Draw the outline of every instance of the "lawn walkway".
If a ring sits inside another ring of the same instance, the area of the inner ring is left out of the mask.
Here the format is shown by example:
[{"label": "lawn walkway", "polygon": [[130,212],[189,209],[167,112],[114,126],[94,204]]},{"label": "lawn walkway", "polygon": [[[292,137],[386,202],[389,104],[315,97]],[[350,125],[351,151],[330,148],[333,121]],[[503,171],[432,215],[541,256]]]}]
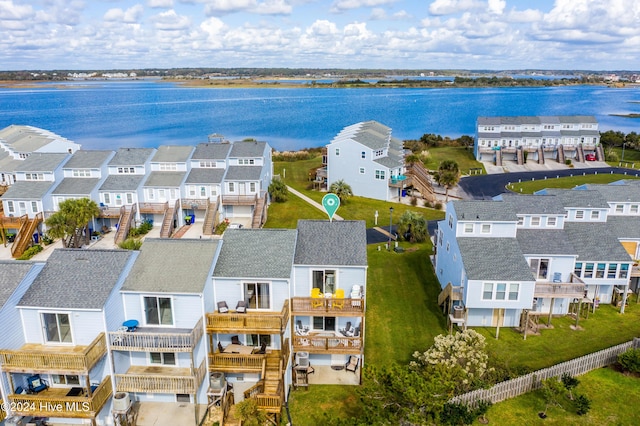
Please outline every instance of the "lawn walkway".
[{"label": "lawn walkway", "polygon": [[[296,190],[290,186],[287,186],[289,192],[290,192],[308,203],[314,207],[324,212],[325,212],[325,210],[323,206],[319,203],[307,196]],[[340,216],[334,213],[333,218],[333,219],[340,220],[345,220]]]}]

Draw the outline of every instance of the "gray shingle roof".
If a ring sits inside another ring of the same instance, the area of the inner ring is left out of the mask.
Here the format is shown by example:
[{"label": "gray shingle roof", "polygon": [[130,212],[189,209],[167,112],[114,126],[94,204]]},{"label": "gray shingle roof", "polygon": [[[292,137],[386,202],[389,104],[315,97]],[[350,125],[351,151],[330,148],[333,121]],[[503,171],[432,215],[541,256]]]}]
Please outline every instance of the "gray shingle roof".
[{"label": "gray shingle roof", "polygon": [[21,199],[28,200],[41,199],[55,183],[51,181],[19,181],[12,184],[3,196],[4,199]]},{"label": "gray shingle roof", "polygon": [[152,171],[148,176],[144,184],[145,187],[155,186],[156,187],[179,187],[182,183],[186,174],[184,171],[176,172]]},{"label": "gray shingle roof", "polygon": [[598,191],[590,190],[574,190],[550,188],[543,191],[548,195],[556,195],[563,205],[564,207],[571,208],[601,208],[608,209],[609,205],[602,195]]},{"label": "gray shingle roof", "polygon": [[114,151],[100,150],[78,150],[73,154],[69,160],[64,166],[65,169],[90,169],[100,168],[107,160],[110,156],[114,155]]},{"label": "gray shingle roof", "polygon": [[326,220],[299,220],[297,225],[298,233],[294,261],[295,265],[330,265],[367,266],[366,233],[365,221],[338,221],[330,222]]},{"label": "gray shingle roof", "polygon": [[0,311],[31,269],[35,263],[34,262],[16,261],[4,261],[0,261]]},{"label": "gray shingle roof", "polygon": [[210,281],[209,273],[212,267],[219,242],[215,240],[201,239],[146,239],[134,264],[122,287],[122,291],[144,292],[181,293],[202,293],[205,287]]},{"label": "gray shingle roof", "polygon": [[131,258],[137,254],[132,251],[114,250],[57,249],[50,256],[45,265],[23,297],[17,306],[69,309],[102,309],[113,289]]},{"label": "gray shingle roof", "polygon": [[95,178],[70,178],[68,177],[63,179],[57,187],[53,190],[53,194],[58,195],[89,195],[96,187],[101,179]]},{"label": "gray shingle roof", "polygon": [[153,148],[120,148],[116,153],[109,163],[110,166],[136,166],[145,164],[151,157],[156,150]]},{"label": "gray shingle roof", "polygon": [[468,279],[475,280],[532,281],[536,281],[523,255],[518,242],[515,238],[459,238],[458,242],[463,263]]},{"label": "gray shingle roof", "polygon": [[297,231],[289,229],[228,229],[223,236],[223,245],[214,272],[214,277],[245,278],[290,278],[296,242]]},{"label": "gray shingle roof", "polygon": [[522,252],[526,255],[577,255],[577,252],[570,242],[567,236],[563,230],[529,229],[518,229],[516,237]]},{"label": "gray shingle roof", "polygon": [[13,172],[18,169],[21,164],[22,164],[23,160],[17,160],[10,157],[7,153],[3,151],[4,155],[0,154],[0,171],[7,172]]},{"label": "gray shingle roof", "polygon": [[608,227],[615,236],[620,239],[640,239],[640,216],[617,216],[609,215],[607,218],[607,223]]},{"label": "gray shingle roof", "polygon": [[511,206],[514,211],[518,214],[551,214],[564,215],[565,211],[564,207],[560,200],[555,196],[535,195],[525,195],[506,193],[500,196],[505,203]]},{"label": "gray shingle roof", "polygon": [[0,131],[0,138],[10,145],[16,152],[29,153],[36,151],[57,140],[69,143],[71,143],[69,140],[49,131],[32,126],[16,125],[10,125]]},{"label": "gray shingle roof", "polygon": [[586,185],[586,189],[599,192],[606,201],[611,202],[640,202],[640,186],[632,185],[608,185],[601,184],[599,185],[593,184]]},{"label": "gray shingle roof", "polygon": [[151,161],[154,162],[160,162],[185,163],[189,158],[191,154],[194,149],[192,146],[176,145],[163,145],[158,147],[156,152]]},{"label": "gray shingle roof", "polygon": [[225,178],[227,180],[259,180],[262,170],[263,170],[261,166],[229,166]]},{"label": "gray shingle roof", "polygon": [[387,157],[383,157],[373,160],[377,163],[388,168],[396,168],[401,167],[404,165],[404,161],[402,158],[395,156],[389,156]]},{"label": "gray shingle roof", "polygon": [[30,172],[52,172],[71,156],[70,154],[60,153],[31,153],[16,169],[17,171]]},{"label": "gray shingle roof", "polygon": [[268,146],[266,142],[248,141],[234,142],[233,141],[231,150],[228,157],[232,158],[262,157],[267,146]]},{"label": "gray shingle roof", "polygon": [[585,261],[629,261],[630,257],[607,223],[582,222],[565,222],[565,232],[569,240],[578,253],[578,260]]},{"label": "gray shingle roof", "polygon": [[197,145],[191,159],[198,160],[218,160],[226,159],[229,152],[231,150],[232,144],[228,143],[202,143]]},{"label": "gray shingle roof", "polygon": [[187,177],[185,183],[188,184],[217,184],[221,183],[225,174],[226,170],[219,168],[192,168]]},{"label": "gray shingle roof", "polygon": [[141,183],[144,179],[146,175],[109,175],[101,186],[99,190],[102,191],[127,190],[135,190],[139,188]]},{"label": "gray shingle roof", "polygon": [[508,203],[489,200],[456,200],[452,201],[457,219],[460,221],[508,221],[517,222],[517,218],[516,213]]}]

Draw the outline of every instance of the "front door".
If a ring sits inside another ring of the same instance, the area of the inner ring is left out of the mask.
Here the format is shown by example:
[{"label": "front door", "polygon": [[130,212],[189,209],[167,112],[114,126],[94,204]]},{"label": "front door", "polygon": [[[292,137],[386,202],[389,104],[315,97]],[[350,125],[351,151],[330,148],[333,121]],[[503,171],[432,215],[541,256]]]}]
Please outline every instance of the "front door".
[{"label": "front door", "polygon": [[502,327],[504,323],[504,309],[493,309],[492,326],[495,327]]},{"label": "front door", "polygon": [[18,203],[18,214],[21,216],[27,214],[26,203],[26,202],[21,201],[19,202]]},{"label": "front door", "polygon": [[239,195],[246,195],[246,184],[244,182],[240,182],[238,186],[239,186]]}]

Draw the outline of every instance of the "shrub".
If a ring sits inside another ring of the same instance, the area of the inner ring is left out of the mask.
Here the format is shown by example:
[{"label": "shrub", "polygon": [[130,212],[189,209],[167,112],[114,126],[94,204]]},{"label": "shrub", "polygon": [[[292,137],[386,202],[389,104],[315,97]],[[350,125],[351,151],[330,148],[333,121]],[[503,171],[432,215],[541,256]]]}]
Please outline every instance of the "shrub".
[{"label": "shrub", "polygon": [[54,241],[55,240],[48,235],[49,234],[44,234],[43,236],[42,234],[41,240],[44,245],[48,245],[53,243]]},{"label": "shrub", "polygon": [[433,206],[433,204],[428,200],[424,200],[424,206],[430,208],[434,207]]},{"label": "shrub", "polygon": [[572,160],[570,158],[566,158],[565,160],[565,164],[567,165],[571,165],[572,164]]},{"label": "shrub", "polygon": [[474,412],[470,410],[466,405],[459,403],[446,403],[443,407],[441,415],[441,423],[445,425],[450,425],[454,426],[459,425],[467,425],[473,423],[475,417]]},{"label": "shrub", "polygon": [[126,240],[119,244],[119,247],[126,250],[138,250],[140,249],[142,244],[142,240],[134,238],[127,238]]},{"label": "shrub", "polygon": [[43,250],[43,247],[40,245],[33,245],[24,252],[18,259],[19,260],[27,260]]},{"label": "shrub", "polygon": [[434,209],[438,210],[442,210],[443,205],[442,204],[441,202],[436,202],[434,206]]},{"label": "shrub", "polygon": [[272,200],[279,203],[286,202],[288,199],[288,189],[285,183],[279,179],[273,179],[271,183],[268,188],[268,191],[270,195]]},{"label": "shrub", "polygon": [[410,204],[413,206],[417,206],[418,201],[417,198],[418,197],[412,196],[410,200]]},{"label": "shrub", "polygon": [[578,395],[575,401],[577,410],[576,411],[578,415],[584,415],[588,413],[591,407],[591,402],[587,396],[583,395]]},{"label": "shrub", "polygon": [[228,226],[229,224],[230,223],[226,220],[217,225],[214,232],[217,235],[222,235]]},{"label": "shrub", "polygon": [[631,348],[626,351],[618,356],[618,362],[623,370],[633,373],[640,373],[640,349],[635,349]]}]

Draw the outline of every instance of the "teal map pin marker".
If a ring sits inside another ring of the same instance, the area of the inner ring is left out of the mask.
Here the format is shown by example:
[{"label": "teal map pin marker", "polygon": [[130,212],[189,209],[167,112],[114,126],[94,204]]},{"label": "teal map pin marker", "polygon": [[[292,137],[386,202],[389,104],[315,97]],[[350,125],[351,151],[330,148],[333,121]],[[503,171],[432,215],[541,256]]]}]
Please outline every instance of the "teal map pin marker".
[{"label": "teal map pin marker", "polygon": [[331,222],[335,213],[340,205],[340,200],[338,196],[332,193],[329,193],[324,196],[322,200],[322,204],[329,217]]}]

